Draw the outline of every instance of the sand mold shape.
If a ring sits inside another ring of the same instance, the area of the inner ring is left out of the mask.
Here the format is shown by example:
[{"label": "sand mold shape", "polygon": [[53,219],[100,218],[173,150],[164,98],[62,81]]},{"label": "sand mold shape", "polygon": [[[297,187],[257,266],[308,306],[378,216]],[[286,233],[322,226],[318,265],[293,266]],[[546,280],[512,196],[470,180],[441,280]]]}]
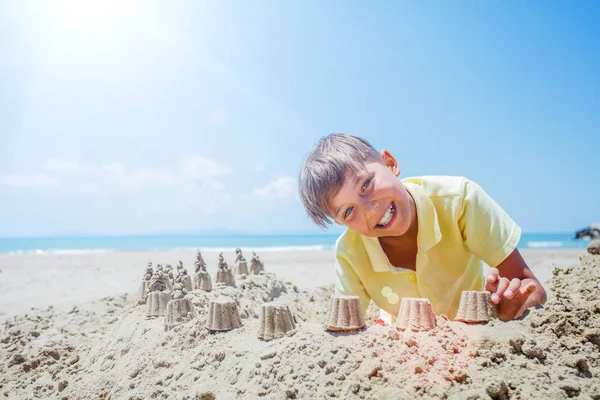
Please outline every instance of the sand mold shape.
[{"label": "sand mold shape", "polygon": [[192,280],[190,276],[186,274],[183,274],[179,279],[179,281],[183,286],[186,291],[192,291],[193,289]]},{"label": "sand mold shape", "polygon": [[264,271],[264,264],[256,253],[253,252],[253,258],[252,256],[251,262],[250,273],[255,275],[260,273]]},{"label": "sand mold shape", "polygon": [[436,317],[433,311],[432,306],[428,299],[420,298],[402,298],[400,309],[398,316],[396,325],[399,330],[425,331],[430,330],[436,327]]},{"label": "sand mold shape", "polygon": [[296,328],[296,324],[292,313],[287,305],[274,302],[262,304],[260,311],[259,320],[260,320],[258,338],[265,340],[271,340],[295,333]]},{"label": "sand mold shape", "polygon": [[146,315],[150,318],[162,316],[164,315],[167,307],[168,302],[171,300],[171,293],[168,291],[155,291],[148,293],[146,301]]},{"label": "sand mold shape", "polygon": [[236,250],[236,259],[234,263],[234,266],[233,271],[236,276],[243,275],[248,275],[248,266],[247,262],[242,253],[242,249],[238,248]]},{"label": "sand mold shape", "polygon": [[227,298],[219,298],[209,303],[209,307],[206,328],[212,331],[227,331],[241,326],[241,321],[237,305],[234,300]]},{"label": "sand mold shape", "polygon": [[169,301],[166,307],[165,318],[165,330],[170,330],[176,325],[196,318],[196,313],[194,309],[193,305],[190,299],[184,298],[179,299],[173,299]]},{"label": "sand mold shape", "polygon": [[332,331],[345,331],[362,329],[366,326],[360,303],[359,296],[334,296],[331,300],[328,314],[325,326],[326,329]]},{"label": "sand mold shape", "polygon": [[149,288],[151,281],[149,280],[143,280],[140,284],[140,286],[138,290],[138,304],[141,305],[146,303],[147,296],[147,292]]},{"label": "sand mold shape", "polygon": [[206,270],[201,270],[195,274],[194,277],[194,285],[195,289],[206,291],[212,291],[212,280],[210,276]]},{"label": "sand mold shape", "polygon": [[248,275],[249,272],[248,269],[247,261],[243,260],[239,260],[234,263],[234,267],[233,271],[236,276],[243,275]]},{"label": "sand mold shape", "polygon": [[216,282],[217,284],[220,283],[230,286],[234,286],[235,284],[235,279],[232,270],[228,268],[222,268],[217,271],[217,275]]},{"label": "sand mold shape", "polygon": [[597,240],[593,240],[588,244],[587,249],[587,251],[591,254],[595,255],[599,255],[600,253],[600,239],[595,239]]},{"label": "sand mold shape", "polygon": [[495,305],[491,302],[490,293],[486,291],[463,291],[461,295],[461,299],[458,312],[454,320],[465,322],[487,322],[492,319],[497,317],[497,310]]}]

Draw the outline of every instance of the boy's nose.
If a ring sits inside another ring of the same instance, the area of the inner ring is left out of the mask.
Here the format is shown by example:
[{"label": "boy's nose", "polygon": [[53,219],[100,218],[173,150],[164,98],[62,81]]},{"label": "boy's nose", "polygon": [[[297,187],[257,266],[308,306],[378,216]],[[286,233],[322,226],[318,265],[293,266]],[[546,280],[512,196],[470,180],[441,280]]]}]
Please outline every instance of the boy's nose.
[{"label": "boy's nose", "polygon": [[365,199],[363,204],[367,218],[369,219],[375,215],[377,214],[379,206],[379,202],[374,200],[369,200]]}]

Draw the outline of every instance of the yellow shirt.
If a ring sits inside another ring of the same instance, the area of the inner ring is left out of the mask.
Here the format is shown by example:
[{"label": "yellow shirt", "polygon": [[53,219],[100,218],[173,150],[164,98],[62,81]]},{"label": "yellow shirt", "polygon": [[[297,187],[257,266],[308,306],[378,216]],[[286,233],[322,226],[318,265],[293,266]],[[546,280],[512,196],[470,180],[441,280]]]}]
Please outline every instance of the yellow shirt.
[{"label": "yellow shirt", "polygon": [[364,312],[371,299],[384,311],[392,315],[381,314],[388,323],[392,322],[391,316],[398,316],[400,302],[403,297],[420,297],[429,299],[436,315],[445,314],[453,320],[457,312],[462,290],[484,290],[484,262],[495,268],[515,249],[520,239],[521,229],[508,215],[480,186],[463,177],[430,176],[424,177],[405,178],[402,182],[415,201],[418,219],[416,270],[392,267],[377,238],[367,237],[348,229],[336,241],[336,293],[359,296]]}]

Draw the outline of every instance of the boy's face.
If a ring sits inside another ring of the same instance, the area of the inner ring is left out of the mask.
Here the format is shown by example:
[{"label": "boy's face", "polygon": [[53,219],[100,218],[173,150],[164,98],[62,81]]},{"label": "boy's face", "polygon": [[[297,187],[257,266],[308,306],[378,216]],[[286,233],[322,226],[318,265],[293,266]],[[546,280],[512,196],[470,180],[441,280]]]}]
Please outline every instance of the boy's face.
[{"label": "boy's face", "polygon": [[356,174],[347,174],[343,185],[339,192],[331,199],[330,204],[332,216],[338,224],[344,225],[366,236],[372,237],[399,236],[407,232],[410,226],[414,207],[411,206],[412,198],[404,186],[397,178],[400,172],[397,162],[388,151],[384,150],[381,152],[382,162],[367,163],[362,170]]}]

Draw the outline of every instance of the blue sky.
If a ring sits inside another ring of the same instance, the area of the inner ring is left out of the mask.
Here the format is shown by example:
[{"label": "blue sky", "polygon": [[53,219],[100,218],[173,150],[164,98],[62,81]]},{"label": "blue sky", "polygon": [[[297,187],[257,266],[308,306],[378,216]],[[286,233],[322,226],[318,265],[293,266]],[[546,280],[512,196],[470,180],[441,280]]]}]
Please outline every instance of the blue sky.
[{"label": "blue sky", "polygon": [[296,195],[296,178],[304,156],[321,136],[335,131],[365,136],[376,148],[388,148],[400,162],[403,175],[464,175],[476,181],[528,232],[572,231],[600,220],[598,166],[600,143],[600,30],[597,25],[600,4],[592,1],[410,2],[309,1],[305,2],[150,2],[56,0],[42,3],[32,1],[4,2],[0,5],[0,194],[0,236],[36,236],[76,234],[185,233],[216,229],[261,233],[299,233],[320,232],[306,217]]}]

